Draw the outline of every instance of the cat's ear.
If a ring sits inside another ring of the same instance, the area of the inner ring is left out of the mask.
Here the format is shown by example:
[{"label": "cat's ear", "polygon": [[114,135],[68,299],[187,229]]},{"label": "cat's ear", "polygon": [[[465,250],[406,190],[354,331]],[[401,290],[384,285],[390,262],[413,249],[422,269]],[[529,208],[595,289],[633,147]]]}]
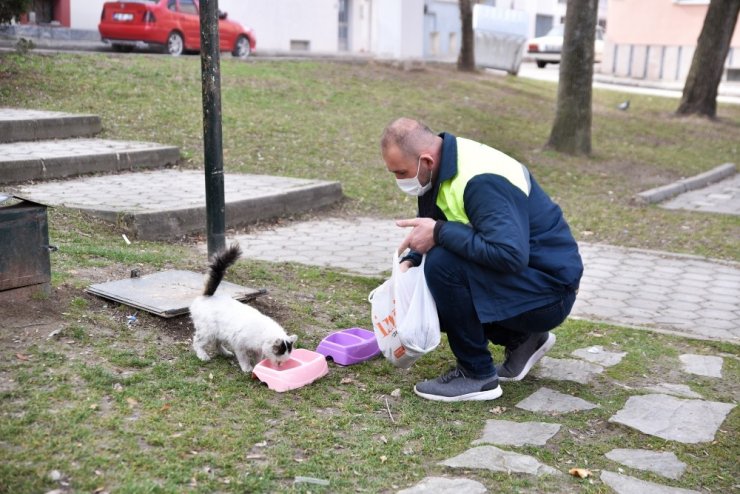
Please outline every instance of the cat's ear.
[{"label": "cat's ear", "polygon": [[290,337],[289,335],[289,340],[291,343],[295,343],[296,340],[297,342],[297,335],[291,335]]}]

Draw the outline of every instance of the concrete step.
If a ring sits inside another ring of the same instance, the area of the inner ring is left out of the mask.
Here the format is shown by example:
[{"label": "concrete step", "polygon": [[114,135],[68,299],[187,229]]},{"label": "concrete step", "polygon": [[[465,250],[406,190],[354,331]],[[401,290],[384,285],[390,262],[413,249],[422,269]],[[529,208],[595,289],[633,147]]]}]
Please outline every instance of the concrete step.
[{"label": "concrete step", "polygon": [[[13,191],[20,197],[51,206],[66,206],[103,219],[122,228],[129,237],[147,240],[169,240],[189,234],[206,232],[205,176],[203,171],[165,169],[159,170],[77,178],[15,187]],[[292,215],[332,205],[343,198],[341,184],[337,182],[280,177],[264,175],[224,174],[226,227],[231,228],[243,226],[267,219]]]},{"label": "concrete step", "polygon": [[100,139],[65,139],[50,141],[26,141],[0,144],[0,184],[5,184],[70,177],[86,174],[105,172],[116,172],[146,168],[157,168],[176,164],[181,156],[177,147],[147,142],[106,140]]},{"label": "concrete step", "polygon": [[58,112],[5,108],[0,108],[0,143],[54,139],[62,139],[80,137],[89,137],[98,134],[102,128],[100,118],[96,115],[74,114]]}]

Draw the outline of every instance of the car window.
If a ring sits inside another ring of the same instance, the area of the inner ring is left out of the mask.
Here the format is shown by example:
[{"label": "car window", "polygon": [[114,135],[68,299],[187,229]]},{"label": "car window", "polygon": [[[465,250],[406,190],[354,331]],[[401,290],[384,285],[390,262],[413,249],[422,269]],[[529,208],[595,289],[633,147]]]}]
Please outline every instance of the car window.
[{"label": "car window", "polygon": [[198,11],[196,6],[193,0],[180,0],[180,12],[188,14],[193,14],[197,15]]},{"label": "car window", "polygon": [[172,11],[176,11],[176,0],[168,0],[167,7],[168,10]]}]

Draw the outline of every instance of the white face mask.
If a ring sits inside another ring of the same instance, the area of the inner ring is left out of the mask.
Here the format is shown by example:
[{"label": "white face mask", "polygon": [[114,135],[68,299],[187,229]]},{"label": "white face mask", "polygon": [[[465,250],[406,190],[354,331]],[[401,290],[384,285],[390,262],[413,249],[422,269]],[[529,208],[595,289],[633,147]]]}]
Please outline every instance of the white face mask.
[{"label": "white face mask", "polygon": [[421,155],[418,161],[416,177],[404,179],[396,179],[398,187],[405,193],[414,196],[423,196],[432,186],[432,176],[431,171],[428,183],[424,185],[422,185],[419,180],[420,164]]}]

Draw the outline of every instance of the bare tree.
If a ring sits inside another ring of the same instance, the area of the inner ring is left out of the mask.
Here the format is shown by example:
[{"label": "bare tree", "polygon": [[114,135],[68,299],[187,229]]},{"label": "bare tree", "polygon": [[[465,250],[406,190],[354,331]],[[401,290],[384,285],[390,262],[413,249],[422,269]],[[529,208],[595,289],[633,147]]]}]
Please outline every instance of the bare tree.
[{"label": "bare tree", "polygon": [[716,117],[718,87],[720,83],[732,36],[737,22],[740,9],[740,0],[711,0],[697,44],[688,76],[685,84],[681,101],[676,113],[680,115],[698,114],[711,118]]},{"label": "bare tree", "polygon": [[598,4],[598,0],[568,0],[567,5],[564,35],[560,66],[556,115],[547,146],[561,152],[572,154],[591,154],[592,90],[594,55],[594,46]]},{"label": "bare tree", "polygon": [[474,36],[472,19],[473,15],[473,5],[476,0],[459,0],[460,10],[462,38],[461,43],[461,47],[457,63],[458,70],[471,72],[476,70],[474,50]]}]

